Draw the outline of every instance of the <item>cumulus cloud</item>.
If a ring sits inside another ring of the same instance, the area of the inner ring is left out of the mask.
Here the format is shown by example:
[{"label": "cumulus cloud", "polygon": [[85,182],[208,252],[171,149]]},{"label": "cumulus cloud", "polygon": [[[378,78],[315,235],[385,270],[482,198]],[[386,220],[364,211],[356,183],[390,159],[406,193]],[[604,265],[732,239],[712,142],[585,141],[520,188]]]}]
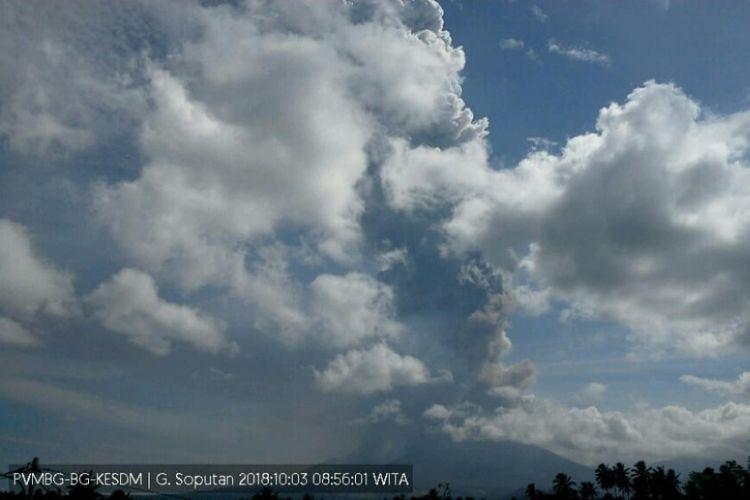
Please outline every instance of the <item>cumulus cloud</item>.
[{"label": "cumulus cloud", "polygon": [[226,284],[237,271],[251,244],[286,224],[308,232],[322,254],[337,259],[349,258],[359,239],[358,218],[364,208],[357,187],[367,168],[367,144],[376,134],[415,137],[441,145],[484,132],[484,123],[476,123],[460,97],[460,71],[464,65],[463,51],[451,47],[449,35],[442,28],[442,9],[433,1],[401,3],[385,2],[369,5],[283,2],[262,6],[250,3],[242,9],[193,7],[189,10],[201,36],[183,41],[183,52],[172,57],[167,69],[153,62],[147,75],[149,96],[154,104],[141,125],[140,145],[148,161],[136,180],[98,187],[96,197],[99,216],[129,255],[152,272],[171,272],[188,291],[210,284]]},{"label": "cumulus cloud", "polygon": [[320,323],[321,338],[329,345],[336,347],[345,347],[358,344],[365,339],[373,337],[395,337],[402,331],[402,327],[395,319],[395,312],[393,308],[393,292],[391,288],[366,275],[359,273],[350,273],[343,276],[320,274],[311,284],[313,296],[313,310]]},{"label": "cumulus cloud", "polygon": [[729,397],[739,397],[745,400],[750,400],[750,372],[744,372],[739,375],[737,379],[733,381],[715,379],[699,377],[692,375],[684,375],[679,378],[684,383],[698,387],[706,391]]},{"label": "cumulus cloud", "polygon": [[5,317],[0,317],[0,343],[6,344],[19,347],[33,347],[38,345],[39,341],[25,328],[17,322]]},{"label": "cumulus cloud", "polygon": [[38,254],[34,248],[32,239],[27,229],[7,219],[0,219],[0,310],[17,319],[30,318],[39,313],[65,317],[75,314],[78,308],[73,286],[72,276],[57,269]]},{"label": "cumulus cloud", "polygon": [[[137,1],[127,7],[83,1],[72,1],[62,10],[35,2],[9,2],[4,7],[0,22],[0,46],[7,48],[0,55],[0,135],[5,138],[10,149],[16,153],[49,159],[82,151],[94,145],[99,136],[116,134],[124,124],[131,125],[146,107],[145,97],[136,84],[138,51],[150,35],[143,27],[154,24],[155,17]],[[122,50],[129,44],[135,49],[135,53]],[[118,120],[110,119],[116,113]]]},{"label": "cumulus cloud", "polygon": [[[568,305],[563,317],[610,319],[627,327],[635,346],[632,356],[653,356],[674,351],[703,357],[715,355],[733,346],[748,344],[749,310],[745,260],[750,222],[750,202],[748,156],[750,112],[719,116],[703,115],[698,104],[673,85],[648,82],[631,93],[624,104],[613,103],[600,111],[595,132],[571,138],[558,156],[544,151],[533,152],[514,168],[491,172],[479,154],[464,156],[462,176],[442,161],[459,151],[433,152],[437,160],[424,164],[400,156],[397,161],[404,174],[386,177],[385,184],[391,186],[393,206],[410,211],[443,203],[455,207],[444,226],[448,249],[459,254],[480,250],[485,258],[537,294],[538,312],[555,299]],[[424,168],[436,170],[429,178]]]},{"label": "cumulus cloud", "polygon": [[599,52],[595,50],[576,46],[564,45],[554,40],[549,40],[547,46],[548,51],[553,54],[557,54],[578,61],[603,65],[603,66],[607,66],[611,64],[611,59],[609,55]]},{"label": "cumulus cloud", "polygon": [[[116,144],[118,148],[133,147],[127,173],[101,170],[91,191],[93,214],[121,250],[127,266],[145,270],[157,281],[176,286],[188,295],[203,289],[228,293],[252,313],[252,326],[291,344],[314,331],[337,347],[349,347],[368,337],[394,337],[400,327],[393,319],[391,289],[351,270],[369,269],[362,256],[363,236],[360,224],[375,177],[367,169],[373,165],[376,174],[393,143],[435,149],[480,142],[486,133],[487,120],[476,120],[461,98],[461,74],[466,58],[443,27],[443,9],[434,0],[384,2],[249,2],[217,5],[134,2],[121,6],[74,1],[63,13],[26,2],[10,3],[3,11],[0,44],[15,48],[0,55],[0,132],[13,153],[49,159]],[[408,262],[405,248],[384,253],[377,259],[378,272]],[[334,264],[346,279],[333,277],[320,270]],[[351,294],[344,314],[340,289],[346,286]],[[306,268],[304,281],[289,269]],[[354,326],[352,318],[361,312],[366,321]]]},{"label": "cumulus cloud", "polygon": [[420,209],[438,208],[447,202],[456,203],[465,198],[481,192],[490,175],[486,168],[488,160],[488,149],[482,136],[471,141],[448,148],[443,148],[421,145],[414,147],[404,139],[393,139],[390,144],[390,153],[382,165],[381,176],[389,203],[395,208],[411,213]]},{"label": "cumulus cloud", "polygon": [[[299,224],[321,232],[321,245],[334,256],[341,256],[347,243],[356,240],[356,218],[362,209],[354,188],[365,168],[363,120],[330,79],[326,68],[337,63],[325,48],[311,42],[281,43],[272,50],[254,42],[252,30],[239,42],[258,49],[240,54],[213,54],[225,44],[210,37],[206,47],[195,48],[194,62],[207,74],[202,96],[206,104],[190,93],[181,80],[162,70],[154,69],[151,77],[155,110],[143,127],[141,141],[151,160],[137,180],[98,188],[96,197],[99,216],[130,255],[151,270],[172,272],[181,285],[190,290],[209,284],[226,285],[243,261],[242,243],[273,232],[281,220]],[[225,75],[216,64],[232,65],[231,57],[243,57],[244,73]],[[239,91],[249,99],[244,107],[230,106]],[[267,82],[274,72],[288,75],[272,85]],[[225,36],[220,25],[210,31],[213,37]],[[269,74],[257,75],[252,72],[259,67],[268,68]],[[308,114],[301,120],[293,111],[303,109]]]},{"label": "cumulus cloud", "polygon": [[[443,27],[441,7],[432,0],[410,2],[282,2],[211,6],[187,5],[178,16],[187,29],[175,29],[166,8],[149,10],[170,49],[169,57],[144,56],[139,62],[139,86],[150,105],[139,111],[135,135],[143,166],[129,178],[98,183],[93,191],[95,215],[123,251],[129,265],[148,271],[155,279],[168,281],[189,294],[208,287],[226,292],[250,306],[254,326],[291,344],[312,331],[326,331],[337,346],[353,345],[356,340],[374,335],[391,336],[398,328],[388,312],[391,290],[354,273],[343,281],[324,275],[315,280],[316,269],[331,263],[346,272],[363,267],[361,219],[373,181],[367,165],[379,167],[393,147],[443,148],[481,143],[486,131],[486,120],[476,120],[461,98],[461,71],[465,63],[463,49],[455,47]],[[360,287],[347,301],[361,294],[357,307],[368,319],[357,327],[350,321],[356,310],[341,314],[341,295],[335,296],[333,286]],[[378,258],[379,271],[405,262],[406,254],[397,249]],[[300,265],[314,270],[306,282],[288,270]]]},{"label": "cumulus cloud", "polygon": [[462,407],[456,409],[440,405],[431,406],[425,413],[425,417],[438,423],[441,429],[456,440],[513,440],[543,447],[578,462],[591,465],[603,462],[624,461],[640,459],[663,460],[683,456],[697,456],[724,459],[728,457],[743,457],[750,442],[746,430],[750,422],[750,405],[730,403],[696,412],[679,406],[667,406],[659,408],[644,408],[635,413],[624,413],[613,411],[600,411],[596,407],[572,408],[532,396],[523,396],[514,408],[498,407],[493,413],[477,408],[469,409]]},{"label": "cumulus cloud", "polygon": [[383,343],[379,343],[368,349],[362,350],[351,350],[335,357],[323,371],[313,370],[318,388],[326,392],[336,392],[365,395],[389,390],[399,386],[413,386],[427,383],[431,381],[429,371],[422,361],[412,356],[399,354]]},{"label": "cumulus cloud", "polygon": [[100,285],[84,300],[93,310],[93,316],[108,330],[127,336],[131,342],[157,355],[165,355],[169,353],[173,342],[184,342],[198,349],[213,353],[224,351],[233,352],[237,350],[236,345],[228,340],[224,333],[224,325],[213,318],[189,307],[168,302],[159,297],[155,282],[148,274],[132,269],[124,269],[118,273],[109,281]]}]

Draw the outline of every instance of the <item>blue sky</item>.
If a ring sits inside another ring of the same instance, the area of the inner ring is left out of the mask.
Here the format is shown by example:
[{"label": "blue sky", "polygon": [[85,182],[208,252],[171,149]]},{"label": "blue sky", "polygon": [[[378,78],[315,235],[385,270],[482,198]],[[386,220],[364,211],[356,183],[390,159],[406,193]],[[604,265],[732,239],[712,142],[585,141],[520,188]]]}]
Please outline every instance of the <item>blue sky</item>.
[{"label": "blue sky", "polygon": [[[718,4],[686,1],[666,2],[644,0],[631,2],[509,2],[505,1],[449,2],[444,3],[446,21],[457,44],[464,46],[468,56],[463,87],[464,95],[477,113],[490,119],[492,144],[497,157],[512,165],[527,152],[526,137],[543,136],[559,142],[570,136],[591,130],[597,111],[610,102],[619,101],[634,88],[648,80],[673,81],[709,109],[719,113],[731,112],[748,106],[748,66],[742,61],[750,40],[743,27],[747,8],[746,2],[731,1]],[[550,39],[569,45],[598,51],[609,56],[613,62],[606,66],[580,63],[549,53],[547,46]],[[526,50],[498,51],[498,43],[505,38],[523,40]],[[531,11],[535,5],[548,17],[541,22]],[[530,47],[540,58],[536,63],[524,55]]]},{"label": "blue sky", "polygon": [[[608,103],[621,101],[632,89],[646,81],[674,82],[701,104],[706,112],[725,113],[747,108],[750,98],[750,69],[741,56],[750,49],[750,37],[742,27],[748,7],[746,2],[725,2],[718,6],[700,2],[662,2],[646,0],[626,3],[600,2],[444,2],[446,24],[456,45],[461,45],[467,53],[462,95],[477,115],[489,117],[495,168],[512,167],[535,146],[529,138],[542,137],[562,145],[568,137],[593,130],[596,113]],[[535,390],[551,397],[574,393],[589,378],[603,381],[618,395],[607,402],[611,408],[624,409],[636,398],[651,402],[664,401],[695,407],[716,401],[715,397],[675,382],[682,373],[699,370],[715,378],[728,378],[748,366],[744,353],[714,362],[681,359],[639,364],[622,361],[621,351],[626,348],[616,325],[596,322],[590,324],[560,325],[555,318],[516,318],[512,320],[515,356],[534,358],[542,376]],[[609,64],[575,60],[549,51],[549,40],[571,47],[593,50],[609,58]],[[523,42],[523,47],[505,48],[500,47],[505,39]],[[597,334],[604,336],[607,342],[589,342]]]},{"label": "blue sky", "polygon": [[61,12],[47,4],[7,3],[0,24],[0,230],[0,461],[13,462],[41,454],[51,461],[249,461],[310,462],[351,455],[385,424],[456,441],[512,441],[542,448],[586,465],[603,461],[743,458],[749,442],[750,248],[750,85],[746,2],[631,2],[413,1],[289,2],[70,4]]}]

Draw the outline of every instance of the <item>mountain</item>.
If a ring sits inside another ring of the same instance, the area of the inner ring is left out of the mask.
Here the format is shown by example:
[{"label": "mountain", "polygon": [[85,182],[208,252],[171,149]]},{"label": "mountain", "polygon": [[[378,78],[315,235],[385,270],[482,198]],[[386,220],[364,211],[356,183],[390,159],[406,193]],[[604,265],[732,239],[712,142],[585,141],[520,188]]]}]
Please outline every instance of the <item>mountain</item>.
[{"label": "mountain", "polygon": [[490,499],[508,498],[512,495],[522,495],[527,483],[535,482],[538,488],[549,489],[556,473],[563,472],[569,475],[577,482],[593,479],[593,469],[574,462],[541,448],[509,441],[454,441],[442,433],[425,431],[412,426],[408,429],[398,428],[394,425],[377,426],[367,437],[360,451],[345,458],[342,463],[387,463],[414,464],[415,491],[425,491],[442,483],[449,483],[451,492],[455,496],[471,496]]}]

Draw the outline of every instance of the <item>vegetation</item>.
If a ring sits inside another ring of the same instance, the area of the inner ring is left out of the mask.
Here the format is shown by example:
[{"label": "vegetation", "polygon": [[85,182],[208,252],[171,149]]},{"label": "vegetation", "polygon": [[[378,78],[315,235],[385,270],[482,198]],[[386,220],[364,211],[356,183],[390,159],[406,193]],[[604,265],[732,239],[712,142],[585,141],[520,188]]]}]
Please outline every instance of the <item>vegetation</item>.
[{"label": "vegetation", "polygon": [[700,472],[691,472],[683,486],[678,475],[672,468],[667,470],[663,467],[652,468],[643,461],[639,461],[630,469],[620,462],[611,467],[602,463],[594,470],[596,485],[587,481],[577,485],[567,474],[559,473],[554,477],[552,491],[548,493],[540,490],[533,483],[528,485],[525,491],[525,497],[529,500],[554,499],[567,500],[674,500],[678,499],[691,500],[750,500],[750,457],[747,469],[733,461],[727,461],[716,471],[712,468],[707,468]]}]

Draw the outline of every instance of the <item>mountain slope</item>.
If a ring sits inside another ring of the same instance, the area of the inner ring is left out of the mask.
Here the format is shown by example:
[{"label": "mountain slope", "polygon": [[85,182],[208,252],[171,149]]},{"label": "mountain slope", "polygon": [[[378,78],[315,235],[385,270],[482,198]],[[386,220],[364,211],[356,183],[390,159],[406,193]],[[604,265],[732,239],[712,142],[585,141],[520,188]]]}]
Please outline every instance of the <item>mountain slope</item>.
[{"label": "mountain slope", "polygon": [[521,490],[529,483],[534,482],[541,488],[549,488],[556,473],[563,472],[573,477],[575,481],[591,480],[593,476],[592,469],[561,457],[541,448],[509,441],[475,441],[457,442],[440,433],[425,432],[416,428],[408,431],[387,426],[379,426],[367,438],[360,452],[346,458],[345,463],[401,463],[414,465],[415,490],[426,490],[440,483],[449,483],[453,495],[474,496],[478,498],[504,498]]}]

